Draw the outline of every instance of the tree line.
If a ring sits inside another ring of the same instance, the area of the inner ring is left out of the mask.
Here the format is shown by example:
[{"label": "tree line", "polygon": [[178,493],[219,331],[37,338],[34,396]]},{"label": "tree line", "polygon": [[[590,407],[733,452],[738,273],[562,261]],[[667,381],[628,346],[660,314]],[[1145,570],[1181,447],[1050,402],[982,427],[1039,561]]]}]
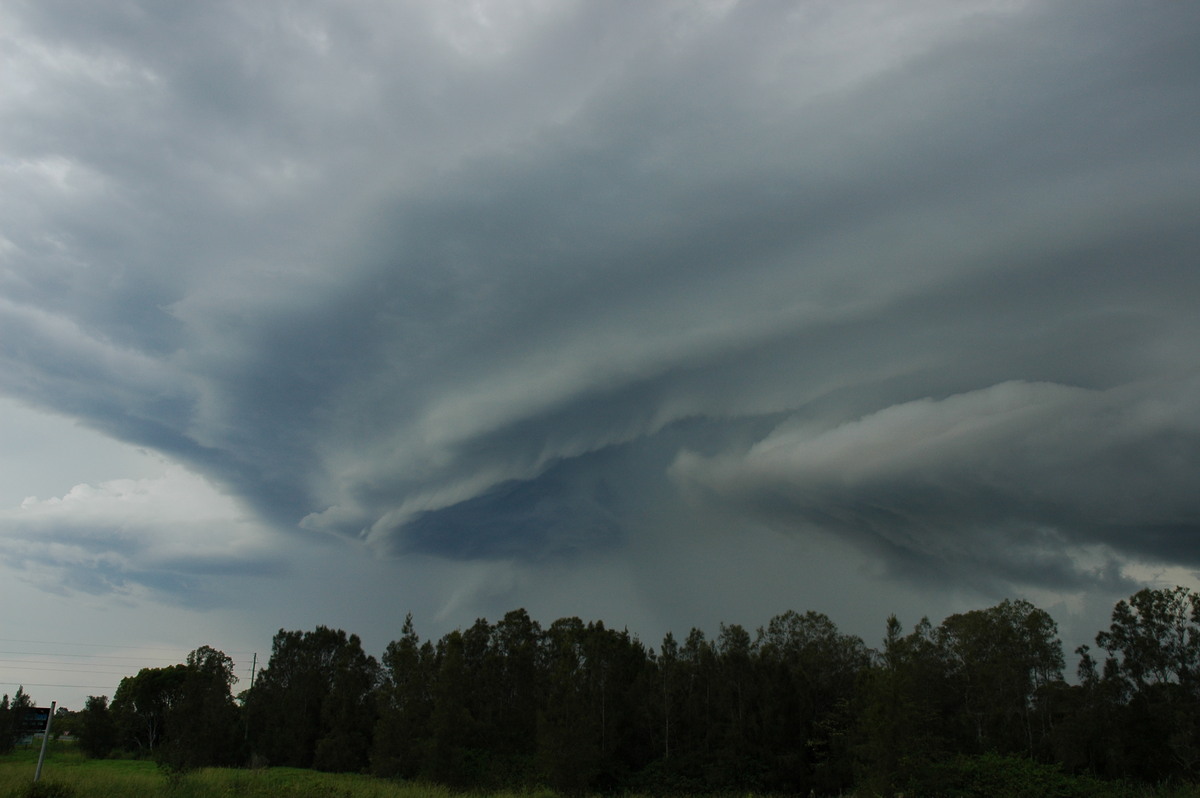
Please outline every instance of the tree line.
[{"label": "tree line", "polygon": [[[741,790],[839,795],[855,786],[878,790],[930,789],[952,764],[990,759],[1055,765],[1059,773],[1144,781],[1195,780],[1200,772],[1200,594],[1179,588],[1141,591],[1115,606],[1110,627],[1096,636],[1097,653],[1082,645],[1076,683],[1065,682],[1063,649],[1053,618],[1027,601],[1013,600],[905,629],[893,615],[877,650],[842,632],[824,614],[785,612],[753,632],[738,625],[721,625],[714,638],[694,628],[680,641],[670,634],[653,650],[626,631],[567,617],[543,627],[522,609],[430,640],[419,639],[410,616],[379,659],[365,653],[358,636],[325,627],[275,634],[270,659],[251,687],[236,695],[232,660],[204,645],[177,666],[143,669],[122,680],[113,698],[91,697],[71,721],[84,750],[98,758],[121,748],[181,769],[209,765],[281,765],[435,781],[456,787],[485,789],[547,785],[562,791],[686,793]],[[0,707],[0,747],[12,745],[15,704],[5,696]]]}]

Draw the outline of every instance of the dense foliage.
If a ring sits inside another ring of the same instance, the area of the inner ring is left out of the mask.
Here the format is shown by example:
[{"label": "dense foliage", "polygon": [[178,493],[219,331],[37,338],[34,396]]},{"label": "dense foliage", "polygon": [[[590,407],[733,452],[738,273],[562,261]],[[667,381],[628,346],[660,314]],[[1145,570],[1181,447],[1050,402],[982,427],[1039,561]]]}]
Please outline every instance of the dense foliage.
[{"label": "dense foliage", "polygon": [[[656,651],[624,631],[576,618],[559,619],[544,628],[521,609],[426,642],[418,638],[410,615],[378,661],[364,652],[358,637],[323,627],[310,632],[279,630],[269,663],[251,688],[234,701],[232,663],[222,652],[203,646],[177,667],[146,669],[122,681],[110,706],[102,697],[90,701],[75,723],[84,749],[100,756],[115,746],[150,755],[175,768],[248,762],[429,780],[464,788],[548,786],[564,791],[845,793],[855,786],[878,793],[907,790],[928,794],[986,794],[988,784],[1036,783],[1063,795],[1096,791],[1091,778],[1196,781],[1200,771],[1200,596],[1184,588],[1141,591],[1114,608],[1111,627],[1095,637],[1103,662],[1082,646],[1078,683],[1063,681],[1063,649],[1051,616],[1024,600],[950,616],[937,626],[924,619],[909,631],[889,617],[880,650],[872,650],[819,613],[786,612],[753,633],[738,625],[722,625],[713,640],[695,628],[681,642],[669,633]],[[7,699],[0,712],[0,731],[13,714]]]},{"label": "dense foliage", "polygon": [[24,692],[23,687],[19,687],[11,700],[7,694],[0,698],[0,753],[11,751],[19,736],[25,714],[34,705],[30,696]]}]

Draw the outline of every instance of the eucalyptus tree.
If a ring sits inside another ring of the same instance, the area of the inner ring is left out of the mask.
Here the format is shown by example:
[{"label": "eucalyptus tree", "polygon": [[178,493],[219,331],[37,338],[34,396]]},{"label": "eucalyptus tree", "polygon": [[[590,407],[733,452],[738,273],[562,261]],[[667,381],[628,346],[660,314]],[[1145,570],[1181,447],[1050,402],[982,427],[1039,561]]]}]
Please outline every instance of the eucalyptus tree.
[{"label": "eucalyptus tree", "polygon": [[672,722],[678,724],[680,687],[679,645],[671,632],[666,632],[656,662],[659,685],[659,692],[657,704],[661,723],[659,734],[661,757],[664,763],[670,763],[672,743]]},{"label": "eucalyptus tree", "polygon": [[93,758],[105,758],[116,748],[118,739],[116,723],[110,710],[107,696],[87,696],[84,708],[79,712],[78,731],[79,747],[86,756]]},{"label": "eucalyptus tree", "polygon": [[716,648],[702,630],[692,627],[679,650],[678,667],[681,685],[682,701],[677,734],[679,756],[674,758],[681,772],[698,772],[708,763],[717,744],[718,728],[715,708],[719,683]]},{"label": "eucalyptus tree", "polygon": [[172,709],[179,697],[183,684],[187,677],[187,667],[184,663],[165,667],[141,669],[135,676],[122,678],[114,695],[111,707],[122,745],[140,754],[153,755],[168,736],[168,723]]},{"label": "eucalyptus tree", "polygon": [[244,736],[240,732],[239,711],[232,694],[232,686],[238,681],[233,671],[233,660],[224,653],[209,646],[202,646],[188,655],[166,711],[166,734],[158,752],[158,760],[174,768],[187,769],[204,766],[232,765],[238,761]]},{"label": "eucalyptus tree", "polygon": [[730,788],[743,785],[758,789],[766,787],[761,775],[765,765],[763,757],[761,675],[756,656],[757,652],[749,632],[739,624],[721,624],[714,644],[714,676],[710,720],[710,751],[706,778],[717,788]]},{"label": "eucalyptus tree", "polygon": [[1181,690],[1170,692],[1195,696],[1200,689],[1200,595],[1185,587],[1179,586],[1172,589],[1142,589],[1126,600],[1118,601],[1113,610],[1109,630],[1097,633],[1096,644],[1107,651],[1115,673],[1132,693],[1158,685],[1177,685]]},{"label": "eucalyptus tree", "polygon": [[1003,753],[1034,754],[1047,730],[1046,708],[1037,701],[1039,690],[1062,680],[1064,658],[1056,624],[1049,614],[1025,600],[1006,600],[993,607],[950,616],[939,626],[937,638],[947,662],[949,683],[959,703],[958,714],[965,723],[963,743],[968,752],[980,753],[993,750]]},{"label": "eucalyptus tree", "polygon": [[246,705],[250,739],[255,752],[274,764],[342,771],[359,770],[367,765],[374,722],[374,694],[379,674],[377,661],[364,653],[358,636],[322,626],[311,632],[280,630],[273,639],[271,658],[248,695]]},{"label": "eucalyptus tree", "polygon": [[469,768],[468,753],[474,746],[478,725],[468,703],[471,673],[467,670],[464,635],[456,629],[444,636],[436,646],[436,670],[432,684],[432,712],[430,722],[429,755],[427,766],[428,775],[440,782],[459,787],[472,786],[478,774]]},{"label": "eucalyptus tree", "polygon": [[399,639],[388,644],[382,657],[382,676],[376,699],[378,717],[373,741],[372,768],[377,775],[414,778],[421,773],[428,759],[433,707],[433,683],[436,665],[433,644],[427,641],[422,643],[415,631],[411,613],[404,622]]},{"label": "eucalyptus tree", "polygon": [[523,608],[508,613],[492,628],[491,649],[493,666],[492,671],[491,697],[495,707],[495,716],[498,720],[492,738],[497,753],[514,761],[513,767],[521,770],[521,762],[536,755],[538,713],[541,702],[541,679],[543,631]]},{"label": "eucalyptus tree", "polygon": [[850,786],[853,776],[853,763],[850,748],[854,702],[860,678],[870,663],[870,655],[861,638],[841,633],[829,617],[821,613],[788,611],[771,619],[765,628],[759,630],[755,645],[764,692],[761,735],[775,789],[796,790],[838,791]]},{"label": "eucalyptus tree", "polygon": [[25,713],[34,706],[33,700],[21,685],[11,699],[6,693],[0,701],[0,753],[8,752],[15,746]]},{"label": "eucalyptus tree", "polygon": [[[1191,778],[1200,777],[1200,595],[1183,586],[1167,589],[1144,589],[1115,605],[1109,629],[1096,634],[1096,645],[1107,652],[1097,691],[1118,703],[1117,711],[1119,735],[1116,757],[1118,769],[1149,780],[1180,776]],[[1084,663],[1094,671],[1098,668],[1084,649]]]}]

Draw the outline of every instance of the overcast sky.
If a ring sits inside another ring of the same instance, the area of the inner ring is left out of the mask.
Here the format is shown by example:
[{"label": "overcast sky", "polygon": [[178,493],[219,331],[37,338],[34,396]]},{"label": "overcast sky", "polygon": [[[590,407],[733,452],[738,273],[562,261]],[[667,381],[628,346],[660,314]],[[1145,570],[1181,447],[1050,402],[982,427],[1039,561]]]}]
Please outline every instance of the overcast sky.
[{"label": "overcast sky", "polygon": [[544,623],[571,614],[630,629],[647,643],[725,622],[755,628],[786,609],[821,611],[874,646],[892,612],[906,625],[1023,596],[1055,615],[1068,652],[1106,625],[1113,602],[1143,586],[1200,585],[1200,7],[1187,0],[832,0],[608,3],[560,0],[216,2],[0,0],[0,602],[0,688],[79,707],[82,694],[111,693],[129,656],[180,658],[203,643],[233,653],[243,676],[279,628],[344,627],[378,655],[411,610],[423,638],[522,606]]}]

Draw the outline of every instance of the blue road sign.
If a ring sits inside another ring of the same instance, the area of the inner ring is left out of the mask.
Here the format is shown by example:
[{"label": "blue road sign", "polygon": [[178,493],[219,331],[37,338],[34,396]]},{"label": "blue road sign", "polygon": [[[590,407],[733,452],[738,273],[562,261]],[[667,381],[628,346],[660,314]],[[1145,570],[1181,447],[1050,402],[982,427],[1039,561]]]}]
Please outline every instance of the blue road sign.
[{"label": "blue road sign", "polygon": [[50,717],[51,711],[50,707],[31,707],[26,709],[22,716],[21,723],[21,733],[30,734],[44,732]]}]

